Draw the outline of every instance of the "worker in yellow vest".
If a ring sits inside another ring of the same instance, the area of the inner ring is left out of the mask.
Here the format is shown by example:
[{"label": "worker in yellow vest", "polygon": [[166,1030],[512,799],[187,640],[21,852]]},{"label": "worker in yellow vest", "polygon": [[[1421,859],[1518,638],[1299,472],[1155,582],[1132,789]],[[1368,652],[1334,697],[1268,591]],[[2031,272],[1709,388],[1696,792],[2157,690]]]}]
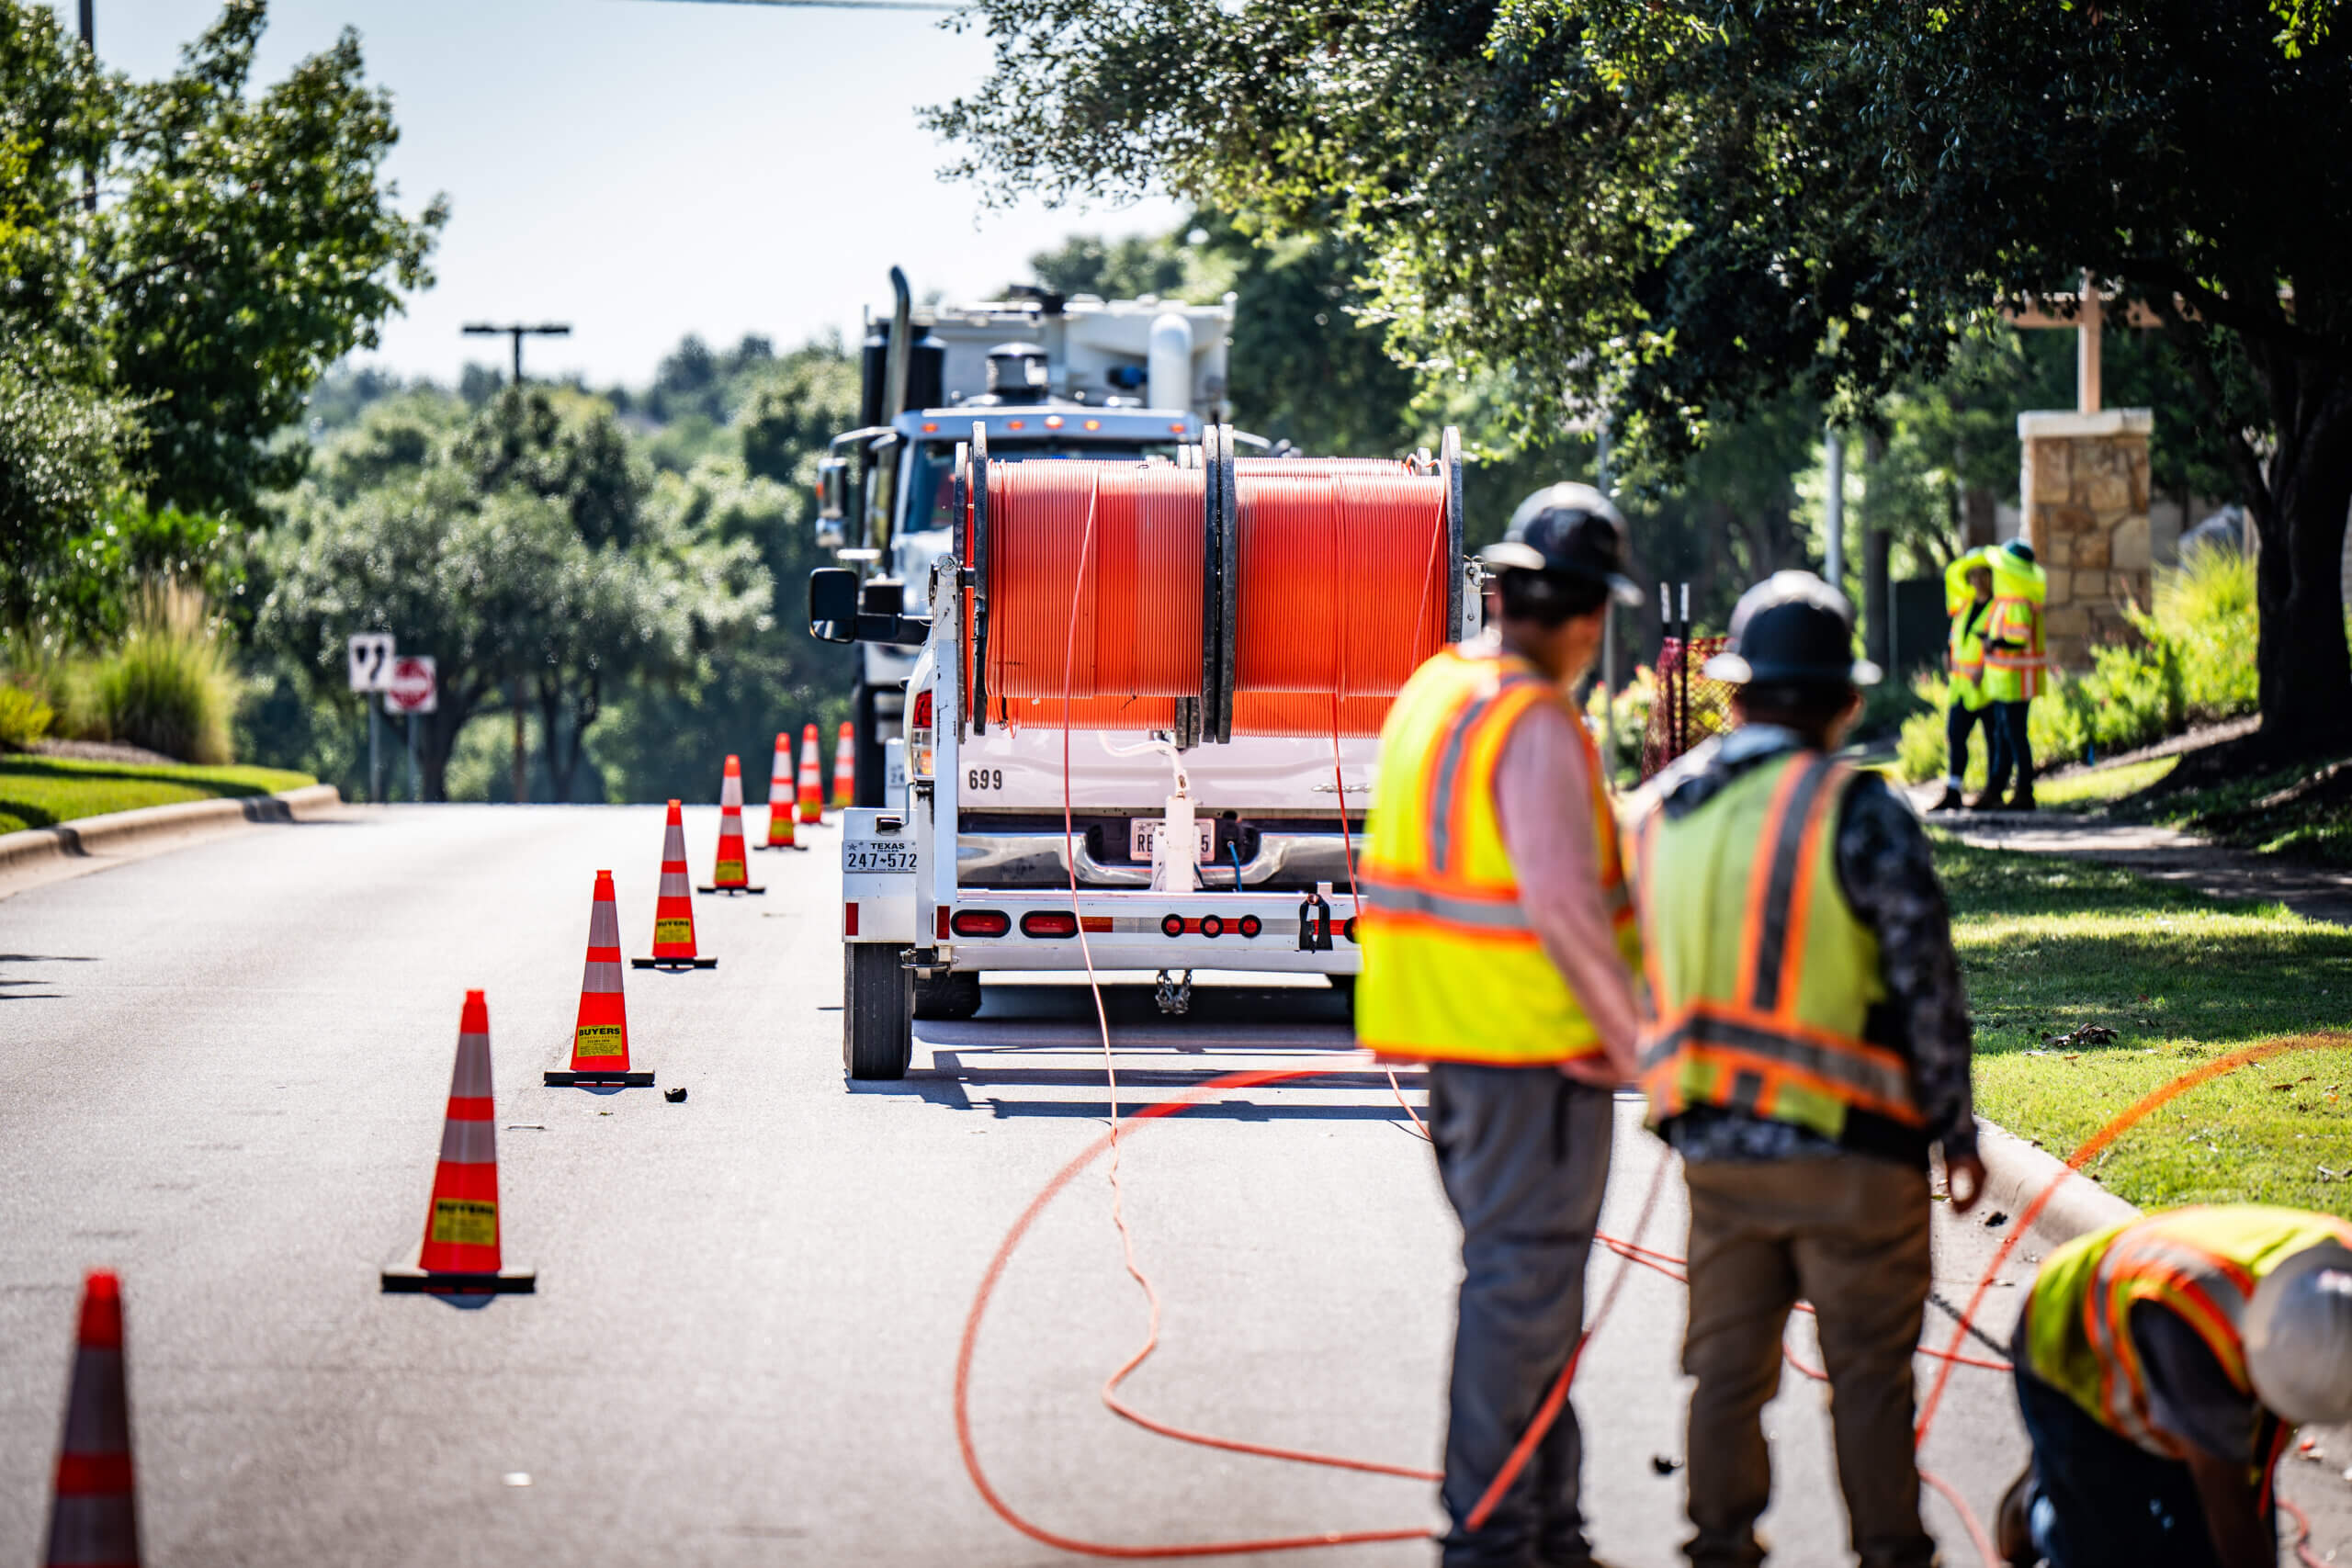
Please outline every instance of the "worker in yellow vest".
[{"label": "worker in yellow vest", "polygon": [[1730,650],[1707,661],[1707,675],[1734,684],[1735,729],[1677,761],[1635,836],[1635,877],[1648,1002],[1639,1049],[1651,1122],[1680,1155],[1689,1199],[1689,1313],[1682,1367],[1695,1379],[1687,1435],[1689,1560],[1699,1568],[1755,1568],[1765,1553],[1753,1528],[1770,1503],[1772,1472],[1760,1415],[1779,1385],[1783,1326],[1800,1297],[1813,1303],[1829,1382],[1837,1468],[1856,1552],[1864,1568],[1929,1568],[1937,1553],[1922,1524],[1912,1438],[1915,1353],[1930,1284],[1930,1150],[1939,1145],[1954,1211],[1972,1208],[1984,1185],[1972,1105],[1970,1015],[1929,847],[1915,816],[1877,773],[1855,771],[1834,755],[1878,669],[1854,656],[1850,611],[1842,596],[1810,573],[1784,571],[1747,592],[1734,613]]},{"label": "worker in yellow vest", "polygon": [[2228,1205],[2160,1213],[2075,1239],[2044,1261],[2019,1317],[2012,1350],[2021,1409],[2033,1450],[2032,1465],[2004,1498],[1998,1521],[2002,1556],[2019,1568],[2044,1560],[2054,1568],[2272,1568],[2278,1560],[2272,1469],[2298,1425],[2352,1422],[2352,1224],[2333,1216],[2257,1205]]},{"label": "worker in yellow vest", "polygon": [[[1986,788],[1971,806],[1976,808],[2034,809],[2035,765],[2029,737],[2029,708],[2044,683],[2046,662],[2042,622],[2047,578],[2030,544],[2020,537],[1991,552],[1993,600],[1985,643],[1984,690],[1992,705],[1996,735]],[[2013,770],[2017,785],[2004,801]]]},{"label": "worker in yellow vest", "polygon": [[2002,735],[1987,708],[1989,702],[1984,688],[1985,644],[1993,597],[1993,576],[1988,550],[1972,550],[1958,557],[1945,571],[1948,617],[1947,772],[1942,795],[1929,810],[1943,811],[1961,809],[1972,734],[1982,720],[1986,735],[1988,774],[1998,772]]},{"label": "worker in yellow vest", "polygon": [[1578,1568],[1592,1562],[1580,1507],[1580,1430],[1566,1407],[1521,1476],[1474,1531],[1467,1521],[1571,1354],[1583,1325],[1583,1280],[1611,1158],[1613,1090],[1634,1074],[1635,933],[1610,795],[1598,750],[1567,697],[1597,656],[1609,601],[1640,602],[1626,571],[1625,527],[1612,504],[1589,486],[1565,484],[1536,492],[1515,513],[1505,541],[1487,548],[1488,633],[1428,660],[1399,692],[1385,723],[1368,840],[1358,874],[1363,967],[1355,997],[1358,1036],[1385,1059],[1429,1062],[1429,1127],[1441,1181],[1463,1225],[1463,1260],[1442,1497],[1453,1523],[1442,1551],[1446,1566],[1544,1564]]}]

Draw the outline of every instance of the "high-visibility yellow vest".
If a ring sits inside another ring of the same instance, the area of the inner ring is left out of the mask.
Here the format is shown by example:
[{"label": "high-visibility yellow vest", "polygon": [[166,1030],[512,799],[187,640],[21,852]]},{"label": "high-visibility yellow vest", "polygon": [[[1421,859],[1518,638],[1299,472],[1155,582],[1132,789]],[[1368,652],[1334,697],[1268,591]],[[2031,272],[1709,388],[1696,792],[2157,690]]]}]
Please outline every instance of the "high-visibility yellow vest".
[{"label": "high-visibility yellow vest", "polygon": [[1948,674],[1950,699],[1970,712],[1980,710],[1990,701],[1983,688],[1985,657],[1984,635],[1990,624],[1991,605],[1979,604],[1966,578],[1970,570],[1989,567],[1988,552],[1977,550],[1964,553],[1948,567],[1945,576],[1947,612],[1950,618]]},{"label": "high-visibility yellow vest", "polygon": [[[1386,1055],[1516,1066],[1555,1063],[1600,1051],[1598,1033],[1526,918],[1494,800],[1494,773],[1517,718],[1540,704],[1566,706],[1557,688],[1523,659],[1471,657],[1450,648],[1423,663],[1398,694],[1385,725],[1374,806],[1356,885],[1363,902],[1357,922],[1363,965],[1355,988],[1356,1028],[1361,1043]],[[1587,754],[1591,809],[1602,881],[1623,960],[1631,967],[1638,959],[1638,943],[1612,809],[1597,748],[1570,713]]]},{"label": "high-visibility yellow vest", "polygon": [[2326,1215],[2262,1205],[2191,1207],[2152,1215],[2076,1238],[2050,1254],[2032,1286],[2025,1309],[2030,1369],[2100,1424],[2150,1452],[2177,1460],[2186,1456],[2177,1439],[2152,1426],[2143,1367],[2128,1323],[2136,1303],[2154,1303],[2175,1314],[2205,1342],[2232,1384],[2252,1399],[2243,1335],[2244,1317],[2260,1280],[2287,1258],[2329,1239],[2352,1246],[2352,1224]]},{"label": "high-visibility yellow vest", "polygon": [[2045,660],[2041,611],[2046,598],[2046,571],[2037,563],[2028,562],[2002,548],[1990,553],[1994,572],[1994,593],[1987,636],[1984,688],[1992,701],[2031,701],[2041,689]]},{"label": "high-visibility yellow vest", "polygon": [[1864,1037],[1869,1011],[1886,997],[1877,941],[1847,902],[1835,867],[1837,807],[1853,773],[1817,751],[1799,750],[1759,762],[1690,813],[1671,820],[1654,811],[1638,833],[1636,874],[1651,1009],[1641,1040],[1642,1078],[1653,1127],[1695,1106],[1713,1106],[1806,1127],[1831,1140],[1847,1140],[1857,1111],[1913,1134],[1923,1125],[1906,1057]]}]

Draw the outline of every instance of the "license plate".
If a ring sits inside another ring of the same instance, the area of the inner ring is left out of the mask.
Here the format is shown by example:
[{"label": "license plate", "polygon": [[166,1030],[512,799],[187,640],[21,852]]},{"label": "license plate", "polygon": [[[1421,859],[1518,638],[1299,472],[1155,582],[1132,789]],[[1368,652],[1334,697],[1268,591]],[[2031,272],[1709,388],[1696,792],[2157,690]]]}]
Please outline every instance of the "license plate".
[{"label": "license plate", "polygon": [[884,841],[861,841],[845,844],[843,868],[848,873],[882,874],[912,874],[917,870],[916,851],[912,844]]},{"label": "license plate", "polygon": [[[1153,860],[1153,844],[1165,833],[1167,825],[1164,818],[1144,818],[1131,819],[1130,859],[1148,863]],[[1193,823],[1195,838],[1195,864],[1206,864],[1214,860],[1214,820],[1195,817]]]}]

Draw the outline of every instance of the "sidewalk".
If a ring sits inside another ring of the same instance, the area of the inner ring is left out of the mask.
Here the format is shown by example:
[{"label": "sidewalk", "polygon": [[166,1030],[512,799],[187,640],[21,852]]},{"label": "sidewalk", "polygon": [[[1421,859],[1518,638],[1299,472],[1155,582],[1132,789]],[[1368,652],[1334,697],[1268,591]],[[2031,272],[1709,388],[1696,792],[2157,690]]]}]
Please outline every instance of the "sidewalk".
[{"label": "sidewalk", "polygon": [[1986,811],[1925,818],[1971,846],[2073,857],[2120,865],[2149,880],[2181,886],[2213,897],[2280,902],[2292,911],[2312,919],[2352,926],[2352,871],[2278,860],[2227,847],[2173,829],[2048,812]]}]

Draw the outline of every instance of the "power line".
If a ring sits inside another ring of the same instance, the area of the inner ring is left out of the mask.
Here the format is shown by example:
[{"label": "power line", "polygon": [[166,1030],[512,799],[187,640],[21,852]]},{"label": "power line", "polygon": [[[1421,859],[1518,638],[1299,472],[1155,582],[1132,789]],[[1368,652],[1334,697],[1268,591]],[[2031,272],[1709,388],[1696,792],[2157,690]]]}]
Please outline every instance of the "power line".
[{"label": "power line", "polygon": [[943,0],[670,0],[670,3],[688,3],[797,8],[812,8],[945,13],[960,12],[968,9],[969,6],[946,3]]}]

